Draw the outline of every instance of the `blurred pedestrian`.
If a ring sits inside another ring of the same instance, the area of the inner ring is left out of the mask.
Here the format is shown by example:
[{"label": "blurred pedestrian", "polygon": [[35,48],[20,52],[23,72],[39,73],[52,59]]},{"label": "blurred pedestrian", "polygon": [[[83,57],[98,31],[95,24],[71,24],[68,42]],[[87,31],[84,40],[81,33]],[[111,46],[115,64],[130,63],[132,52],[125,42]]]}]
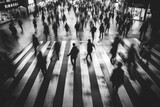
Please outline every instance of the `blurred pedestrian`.
[{"label": "blurred pedestrian", "polygon": [[58,25],[55,21],[52,26],[53,31],[55,36],[55,39],[58,40]]},{"label": "blurred pedestrian", "polygon": [[110,53],[112,56],[110,60],[111,64],[114,64],[116,60],[117,59],[115,59],[117,54],[118,46],[120,42],[120,38],[119,37],[115,37],[114,42],[110,45],[112,45],[112,47],[110,51]]},{"label": "blurred pedestrian", "polygon": [[94,25],[95,24],[93,24],[90,31],[92,36],[92,43],[94,40],[95,33],[97,29]]},{"label": "blurred pedestrian", "polygon": [[[59,56],[60,46],[60,42],[58,41],[57,40],[54,46],[53,53],[55,53],[58,60],[59,60]],[[52,56],[53,56],[53,55],[52,54]]]},{"label": "blurred pedestrian", "polygon": [[33,20],[34,30],[35,28],[35,33],[37,33],[37,29],[38,31],[37,26],[37,22],[35,17]]},{"label": "blurred pedestrian", "polygon": [[65,28],[66,32],[66,36],[70,35],[69,34],[70,27],[69,26],[67,22],[66,21]]},{"label": "blurred pedestrian", "polygon": [[47,70],[46,69],[46,65],[47,61],[46,63],[46,57],[42,55],[42,52],[40,51],[37,56],[37,63],[38,67],[42,70],[41,71],[45,77]]},{"label": "blurred pedestrian", "polygon": [[76,62],[77,56],[79,52],[79,50],[75,44],[75,43],[72,44],[73,46],[71,50],[67,56],[72,56],[70,57],[71,61],[71,62],[73,66],[73,68],[76,68]]},{"label": "blurred pedestrian", "polygon": [[115,95],[116,93],[117,95],[118,89],[124,82],[124,70],[122,68],[122,63],[120,62],[118,62],[117,67],[113,69],[113,71],[111,75],[110,80],[112,83],[112,87]]},{"label": "blurred pedestrian", "polygon": [[49,27],[46,22],[43,23],[44,27],[44,31],[43,32],[45,36],[45,41],[47,42],[48,41],[49,31]]},{"label": "blurred pedestrian", "polygon": [[99,28],[100,33],[99,38],[103,39],[104,27],[103,23],[102,22]]},{"label": "blurred pedestrian", "polygon": [[79,38],[80,25],[81,24],[77,21],[74,27],[75,27],[76,33],[76,37]]},{"label": "blurred pedestrian", "polygon": [[36,37],[34,33],[32,36],[32,41],[35,52],[35,55],[37,55],[37,47],[39,46],[39,42],[37,37]]},{"label": "blurred pedestrian", "polygon": [[42,15],[42,23],[44,23],[45,19],[45,15],[43,13]]},{"label": "blurred pedestrian", "polygon": [[47,19],[49,26],[51,23],[51,17],[52,16],[48,15]]},{"label": "blurred pedestrian", "polygon": [[67,19],[66,20],[66,16],[65,13],[62,17],[63,25],[64,23]]},{"label": "blurred pedestrian", "polygon": [[139,30],[140,34],[139,39],[141,41],[143,41],[144,36],[145,36],[149,25],[149,21],[147,20],[148,21],[144,22]]},{"label": "blurred pedestrian", "polygon": [[135,48],[135,44],[131,44],[131,45],[127,53],[128,54],[127,59],[127,68],[129,75],[132,80],[134,80],[134,73],[132,69],[132,68],[136,70],[137,66],[136,62],[137,61],[135,60],[140,58],[138,52],[137,54],[137,50]]},{"label": "blurred pedestrian", "polygon": [[88,39],[87,48],[87,53],[86,60],[88,60],[88,57],[89,55],[92,62],[92,55],[91,54],[93,50],[93,46],[95,49],[95,45],[90,41],[92,40]]},{"label": "blurred pedestrian", "polygon": [[147,66],[151,57],[151,48],[149,46],[145,46],[145,45],[141,48],[140,52],[140,56],[141,56],[140,60],[145,59],[146,61],[146,63],[145,63]]}]

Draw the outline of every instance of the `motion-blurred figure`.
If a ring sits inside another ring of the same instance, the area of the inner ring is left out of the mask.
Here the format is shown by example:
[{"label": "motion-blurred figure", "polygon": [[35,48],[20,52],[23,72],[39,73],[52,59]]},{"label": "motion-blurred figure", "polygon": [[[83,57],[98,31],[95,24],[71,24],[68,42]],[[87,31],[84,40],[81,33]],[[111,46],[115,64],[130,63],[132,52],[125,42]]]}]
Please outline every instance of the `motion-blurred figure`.
[{"label": "motion-blurred figure", "polygon": [[37,55],[37,47],[39,46],[39,42],[37,37],[33,34],[32,37],[33,46],[35,51],[35,55]]},{"label": "motion-blurred figure", "polygon": [[124,72],[122,68],[122,63],[120,62],[118,62],[117,67],[113,69],[113,71],[111,75],[110,80],[112,83],[113,90],[117,93],[118,92],[118,88],[124,83]]},{"label": "motion-blurred figure", "polygon": [[[59,60],[59,56],[60,46],[60,42],[58,41],[57,40],[54,46],[53,54],[54,54],[54,51],[58,60]],[[53,56],[53,55],[52,55],[52,56]]]},{"label": "motion-blurred figure", "polygon": [[88,60],[88,57],[89,55],[92,62],[92,55],[91,54],[93,50],[93,46],[95,49],[95,45],[90,41],[92,40],[88,39],[87,48],[87,53],[86,60]]},{"label": "motion-blurred figure", "polygon": [[110,51],[110,53],[112,56],[110,60],[111,63],[114,64],[117,52],[119,43],[120,43],[120,38],[119,37],[115,37],[114,42],[110,45],[112,45],[112,47]]},{"label": "motion-blurred figure", "polygon": [[37,56],[37,64],[38,66],[41,70],[44,76],[45,76],[47,71],[46,69],[46,65],[47,61],[46,63],[46,57],[42,55],[42,52],[40,51]]},{"label": "motion-blurred figure", "polygon": [[67,56],[71,56],[70,59],[71,57],[71,62],[72,64],[74,69],[76,66],[76,62],[77,56],[79,52],[79,50],[75,44],[75,43],[72,44],[73,46],[71,50]]}]

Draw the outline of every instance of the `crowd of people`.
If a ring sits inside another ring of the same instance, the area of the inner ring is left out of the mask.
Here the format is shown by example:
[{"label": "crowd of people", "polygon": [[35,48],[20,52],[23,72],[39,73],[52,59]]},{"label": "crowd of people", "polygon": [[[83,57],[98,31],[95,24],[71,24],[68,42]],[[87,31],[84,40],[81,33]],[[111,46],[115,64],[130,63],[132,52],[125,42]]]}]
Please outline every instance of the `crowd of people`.
[{"label": "crowd of people", "polygon": [[[119,33],[119,35],[115,37],[114,41],[111,45],[112,47],[110,51],[111,57],[110,62],[113,64],[117,64],[117,68],[114,69],[111,77],[111,81],[113,84],[114,89],[115,87],[116,92],[118,91],[118,87],[124,83],[123,79],[124,71],[120,68],[123,66],[122,62],[118,62],[118,65],[116,62],[116,57],[119,44],[121,43],[123,38],[127,37],[129,31],[133,23],[132,16],[130,13],[125,13],[124,15],[118,11],[115,12],[115,9],[110,7],[111,6],[106,7],[104,3],[94,2],[82,1],[84,2],[80,2],[76,5],[74,5],[68,2],[60,2],[52,3],[43,8],[39,11],[35,11],[34,14],[33,24],[35,31],[35,32],[32,37],[33,47],[34,47],[35,55],[37,58],[37,63],[45,77],[46,73],[47,75],[47,71],[46,62],[47,64],[46,58],[41,51],[37,50],[40,44],[38,40],[38,37],[36,37],[37,31],[38,33],[37,21],[38,13],[39,15],[40,13],[43,25],[44,42],[48,42],[51,38],[49,26],[50,24],[54,33],[54,39],[56,42],[53,51],[53,55],[56,54],[57,60],[59,60],[59,58],[60,46],[61,46],[58,35],[58,29],[60,25],[60,21],[62,21],[64,25],[64,28],[66,32],[66,36],[68,36],[70,31],[70,27],[68,23],[67,24],[67,19],[65,13],[66,8],[67,9],[69,13],[73,7],[74,11],[77,21],[75,25],[74,26],[76,33],[76,35],[77,39],[82,40],[82,38],[80,33],[81,31],[82,33],[89,22],[92,40],[88,38],[86,60],[88,60],[89,55],[92,62],[92,55],[93,48],[95,48],[94,42],[95,36],[95,32],[99,29],[95,26],[98,24],[100,25],[99,30],[99,38],[102,39],[104,38],[104,35],[108,34],[110,29],[110,20],[113,20],[115,16],[117,29]],[[136,68],[136,61],[135,57],[139,56],[136,49],[135,48],[133,43],[130,48],[129,47],[127,56],[128,55],[126,59],[128,70],[129,71],[132,64]],[[73,46],[71,50],[68,54],[67,56],[70,56],[71,60],[70,58],[73,68],[76,68],[76,61],[79,51],[79,50],[75,43],[73,43]],[[144,37],[148,27],[148,21],[147,20],[142,26],[140,30],[140,40],[143,40],[143,36]],[[146,46],[148,48],[143,50],[146,50],[139,54],[141,55],[140,59],[144,58],[147,59],[146,65],[148,63],[150,55],[150,48]],[[9,23],[9,28],[16,40],[18,40],[19,36],[18,38],[16,27],[15,27],[13,22]],[[19,20],[18,18],[18,23],[22,31],[23,34],[24,31],[23,27],[23,23],[20,18]]]}]

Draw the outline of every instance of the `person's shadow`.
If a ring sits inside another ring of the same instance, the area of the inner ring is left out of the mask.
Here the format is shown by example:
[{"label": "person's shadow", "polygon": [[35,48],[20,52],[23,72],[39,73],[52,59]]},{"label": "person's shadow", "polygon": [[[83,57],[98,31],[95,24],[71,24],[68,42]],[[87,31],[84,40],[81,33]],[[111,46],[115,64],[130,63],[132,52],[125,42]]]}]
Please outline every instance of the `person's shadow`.
[{"label": "person's shadow", "polygon": [[91,65],[91,61],[89,61],[86,57],[86,61],[89,68]]}]

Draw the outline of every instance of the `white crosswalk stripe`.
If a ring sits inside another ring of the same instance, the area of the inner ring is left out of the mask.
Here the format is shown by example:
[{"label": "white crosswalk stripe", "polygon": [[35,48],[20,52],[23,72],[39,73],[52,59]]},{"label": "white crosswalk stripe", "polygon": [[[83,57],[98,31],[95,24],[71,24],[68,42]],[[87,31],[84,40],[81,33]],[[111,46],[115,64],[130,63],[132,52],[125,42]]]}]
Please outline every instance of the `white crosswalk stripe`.
[{"label": "white crosswalk stripe", "polygon": [[[90,86],[94,84],[90,82],[94,78],[90,75],[94,75],[96,78],[97,83],[93,83],[97,85],[99,89],[100,97],[103,107],[112,107],[111,98],[111,92],[110,88],[109,88],[111,84],[109,80],[109,78],[112,73],[112,71],[114,67],[115,66],[111,65],[109,56],[107,52],[109,52],[109,48],[107,46],[101,45],[98,43],[95,44],[96,47],[93,52],[92,55],[93,60],[90,68],[87,64],[87,62],[85,58],[87,53],[86,48],[86,43],[84,43],[78,44],[78,42],[74,40],[70,40],[72,41],[64,41],[61,42],[60,53],[60,59],[55,62],[55,65],[52,71],[51,76],[45,77],[49,79],[49,84],[46,92],[44,98],[43,105],[40,106],[47,107],[53,107],[53,103],[54,99],[58,99],[55,97],[57,89],[62,66],[62,63],[67,65],[65,81],[64,86],[63,102],[62,105],[64,107],[72,107],[74,106],[73,101],[74,103],[74,82],[78,78],[74,77],[74,73],[78,71],[74,71],[69,56],[68,60],[65,60],[66,63],[63,63],[64,59],[68,53],[64,52],[68,47],[69,46],[66,47],[67,42],[69,42],[70,47],[69,51],[70,51],[72,47],[72,43],[76,43],[80,50],[79,55],[80,60],[80,64],[76,66],[80,68],[80,72],[81,78],[80,80],[82,84],[82,86],[80,90],[82,90],[82,99],[83,103],[83,107],[93,107],[95,106],[93,101],[94,101],[92,97],[94,93],[92,91],[94,90],[95,86]],[[25,70],[24,76],[23,74],[21,78],[22,79],[19,79],[17,83],[13,83],[16,81],[13,79],[11,80],[10,78],[6,81],[4,87],[10,88],[9,87],[14,84],[12,83],[16,84],[15,88],[13,89],[5,103],[8,106],[12,106],[16,105],[20,95],[23,93],[24,88],[27,88],[26,84],[28,83],[29,85],[28,81],[32,82],[33,84],[29,90],[29,92],[26,97],[22,98],[25,100],[23,106],[26,107],[34,107],[35,102],[38,96],[42,84],[44,80],[44,78],[42,74],[39,70],[37,75],[33,75],[31,79],[31,75],[35,73],[34,72],[35,68],[36,70],[37,60],[35,56],[32,60],[30,58],[34,55],[34,51],[29,51],[32,47],[30,44],[14,61],[15,64],[19,62],[22,58],[23,56],[25,57],[23,61],[18,65],[15,71],[15,77],[17,78],[22,71]],[[127,89],[125,85],[123,85],[119,88],[118,92],[118,96],[120,100],[122,107],[134,107],[134,103],[133,100],[130,95],[131,92]],[[150,79],[152,83],[151,89],[155,94],[156,92],[156,97],[160,99],[160,90],[159,88],[154,81],[144,70],[137,62],[138,66],[138,72],[141,76],[143,79],[148,78]],[[49,69],[51,63],[52,63],[50,59],[51,59],[53,50],[54,42],[50,44],[49,46],[50,42],[46,42],[42,47],[41,51],[44,55],[45,54],[47,50],[47,68]],[[130,81],[130,79],[127,73],[126,67],[124,65],[123,68],[131,86],[135,91],[138,96],[140,95],[140,90],[142,87],[139,81],[138,80],[134,81]],[[121,46],[120,45],[119,50],[125,52],[125,49]],[[117,54],[117,60],[121,61],[121,57]],[[30,64],[27,69],[25,68],[28,63],[30,63]],[[32,78],[34,78],[34,81],[32,81]],[[54,54],[53,57],[55,57]],[[8,89],[7,88],[6,93]]]}]

